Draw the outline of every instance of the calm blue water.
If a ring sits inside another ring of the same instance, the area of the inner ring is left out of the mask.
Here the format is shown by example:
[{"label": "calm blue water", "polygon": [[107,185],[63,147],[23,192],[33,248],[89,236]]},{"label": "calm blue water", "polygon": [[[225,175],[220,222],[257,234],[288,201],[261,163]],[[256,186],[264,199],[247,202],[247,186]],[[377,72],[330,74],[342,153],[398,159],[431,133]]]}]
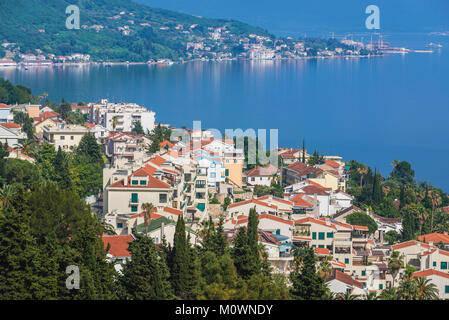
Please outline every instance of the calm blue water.
[{"label": "calm blue water", "polygon": [[279,145],[297,147],[305,137],[307,149],[343,156],[345,160],[355,159],[377,168],[385,175],[391,171],[391,162],[395,159],[411,161],[418,179],[431,182],[449,192],[449,167],[446,162],[449,157],[449,37],[418,37],[410,35],[401,37],[404,43],[397,39],[395,44],[406,44],[414,48],[423,48],[426,42],[441,42],[445,48],[433,54],[415,53],[357,60],[315,60],[291,62],[254,62],[192,63],[167,67],[154,67],[144,66],[37,68],[26,71],[17,69],[0,69],[0,76],[32,88],[35,95],[48,91],[50,99],[59,102],[63,96],[68,101],[96,101],[104,97],[117,102],[124,101],[135,102],[151,108],[156,112],[157,121],[179,126],[185,125],[191,128],[193,120],[202,120],[204,128],[252,128],[279,129]]}]

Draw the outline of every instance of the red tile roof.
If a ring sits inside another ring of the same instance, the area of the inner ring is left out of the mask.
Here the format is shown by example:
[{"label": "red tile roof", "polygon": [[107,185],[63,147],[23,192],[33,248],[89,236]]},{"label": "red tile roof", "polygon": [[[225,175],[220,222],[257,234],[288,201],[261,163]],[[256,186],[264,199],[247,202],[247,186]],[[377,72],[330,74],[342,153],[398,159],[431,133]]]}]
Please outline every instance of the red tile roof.
[{"label": "red tile roof", "polygon": [[168,189],[172,187],[168,184],[158,179],[151,176],[150,177],[149,175],[148,180],[149,178],[148,185],[144,186],[140,185],[131,185],[130,183],[130,179],[128,176],[128,183],[125,187],[124,183],[124,179],[118,181],[114,183],[109,186],[111,188],[143,188],[164,189]]},{"label": "red tile roof", "polygon": [[1,103],[0,104],[0,108],[11,108],[11,107],[5,104]]},{"label": "red tile roof", "polygon": [[427,277],[433,275],[435,275],[447,278],[448,280],[449,278],[449,274],[447,273],[432,269],[428,269],[426,270],[420,271],[413,273],[412,277]]},{"label": "red tile roof", "polygon": [[449,244],[449,235],[445,234],[435,233],[429,233],[431,234],[427,234],[418,236],[418,240],[427,243],[432,242],[435,244],[442,242],[446,244]]},{"label": "red tile roof", "polygon": [[268,166],[258,166],[246,172],[246,174],[248,177],[261,176],[270,176],[279,172],[281,170],[280,169],[270,164],[266,165]]},{"label": "red tile roof", "polygon": [[306,207],[310,208],[313,207],[313,203],[310,202],[304,199],[305,194],[299,194],[290,199],[294,204],[296,206],[302,207]]},{"label": "red tile roof", "polygon": [[336,229],[335,225],[331,222],[330,224],[327,224],[326,221],[319,220],[311,217],[305,217],[307,218],[302,218],[295,221],[295,225],[299,225],[304,224],[313,223],[321,225],[334,229]]},{"label": "red tile roof", "polygon": [[280,217],[269,214],[261,214],[257,216],[259,220],[263,219],[267,219],[275,221],[286,224],[293,226],[294,225],[294,221],[290,220],[287,220]]},{"label": "red tile roof", "polygon": [[96,125],[91,123],[85,122],[85,126],[91,128],[95,127]]},{"label": "red tile roof", "polygon": [[169,213],[178,215],[182,215],[183,213],[182,211],[177,209],[166,206],[166,207],[163,208],[163,211]]},{"label": "red tile roof", "polygon": [[411,240],[409,241],[408,241],[394,245],[391,246],[392,250],[396,250],[407,247],[415,245],[419,245],[422,247],[429,249],[430,247],[430,246],[424,243],[415,240]]},{"label": "red tile roof", "polygon": [[299,177],[307,176],[309,174],[318,174],[316,175],[323,173],[323,170],[321,169],[309,166],[307,164],[300,162],[296,162],[286,167],[287,168],[297,173],[295,174]]},{"label": "red tile roof", "polygon": [[336,162],[332,160],[327,160],[326,159],[325,164],[331,167],[336,169],[340,168],[340,164],[339,164]]},{"label": "red tile roof", "polygon": [[0,125],[6,128],[11,129],[17,129],[22,127],[18,124],[14,123],[1,123]]},{"label": "red tile roof", "polygon": [[305,192],[306,194],[310,195],[314,195],[315,193],[318,195],[329,195],[329,193],[324,190],[323,189],[318,187],[314,185],[310,185],[303,187],[301,190]]},{"label": "red tile roof", "polygon": [[163,148],[164,148],[168,145],[169,148],[173,148],[174,146],[174,144],[167,140],[164,140],[164,141],[160,143],[160,147]]},{"label": "red tile roof", "polygon": [[167,161],[163,158],[159,156],[157,156],[155,157],[151,159],[150,158],[150,162],[158,166],[160,166]]},{"label": "red tile roof", "polygon": [[338,270],[333,270],[332,275],[329,277],[328,277],[327,281],[330,281],[335,279],[344,283],[348,285],[357,287],[363,289],[363,284],[360,282],[359,281],[355,280],[349,275],[345,273]]},{"label": "red tile roof", "polygon": [[130,252],[127,250],[129,246],[129,244],[128,243],[133,241],[135,239],[130,235],[103,235],[102,239],[104,244],[104,248],[106,249],[109,243],[110,247],[109,252],[112,256],[117,257],[127,257],[131,256]]},{"label": "red tile roof", "polygon": [[273,209],[277,210],[277,206],[273,205],[269,205],[263,202],[256,199],[250,199],[252,200],[248,200],[235,203],[229,205],[228,208],[232,208],[244,205],[254,203],[252,204],[257,204],[262,206],[269,207]]}]

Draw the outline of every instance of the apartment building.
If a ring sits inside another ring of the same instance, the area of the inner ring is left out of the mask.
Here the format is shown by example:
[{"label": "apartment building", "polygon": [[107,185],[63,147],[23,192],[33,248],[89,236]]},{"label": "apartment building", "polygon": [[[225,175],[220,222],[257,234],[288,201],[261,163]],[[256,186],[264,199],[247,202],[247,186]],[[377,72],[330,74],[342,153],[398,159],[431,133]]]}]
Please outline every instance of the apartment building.
[{"label": "apartment building", "polygon": [[54,125],[48,126],[44,126],[40,129],[42,129],[43,139],[44,141],[54,145],[56,150],[60,147],[64,151],[71,151],[78,146],[83,136],[89,132],[88,128],[78,125],[67,125],[63,123],[58,123],[55,127]]},{"label": "apartment building", "polygon": [[137,121],[141,123],[142,127],[145,132],[154,130],[155,124],[154,126],[155,118],[155,112],[148,110],[144,107],[133,103],[120,103],[118,104],[109,102],[106,98],[99,103],[90,104],[89,122],[102,125],[104,127],[109,131],[124,132],[131,132],[134,126]]}]

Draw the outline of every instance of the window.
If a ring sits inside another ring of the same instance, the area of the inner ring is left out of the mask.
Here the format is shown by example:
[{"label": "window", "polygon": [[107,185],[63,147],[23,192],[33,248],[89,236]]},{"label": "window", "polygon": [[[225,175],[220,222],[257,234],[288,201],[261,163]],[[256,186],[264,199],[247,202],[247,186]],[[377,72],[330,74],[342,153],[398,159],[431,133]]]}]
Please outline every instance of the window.
[{"label": "window", "polygon": [[132,193],[131,196],[131,202],[133,203],[137,203],[138,201],[138,194],[136,193]]},{"label": "window", "polygon": [[437,263],[435,260],[433,263],[433,267],[436,267]]},{"label": "window", "polygon": [[320,240],[324,240],[325,238],[325,233],[323,232],[319,232],[318,239]]},{"label": "window", "polygon": [[251,181],[255,181],[255,177],[253,177],[252,176]]},{"label": "window", "polygon": [[445,286],[445,293],[449,293],[449,286]]},{"label": "window", "polygon": [[344,264],[349,264],[349,258],[345,258],[344,262],[346,263]]},{"label": "window", "polygon": [[140,180],[140,185],[145,186],[146,184],[146,180]]},{"label": "window", "polygon": [[383,284],[379,284],[379,290],[382,290],[383,288]]},{"label": "window", "polygon": [[366,271],[364,270],[362,270],[361,274],[362,276],[366,276]]},{"label": "window", "polygon": [[167,201],[167,194],[159,194],[159,202],[162,203],[166,203]]},{"label": "window", "polygon": [[72,139],[70,140],[74,140],[74,136],[69,137]]},{"label": "window", "polygon": [[448,269],[448,267],[447,262],[441,262],[441,269],[444,270]]},{"label": "window", "polygon": [[131,184],[132,182],[132,185],[138,185],[138,180],[132,180]]},{"label": "window", "polygon": [[321,248],[324,248],[324,245],[320,245],[317,247]]},{"label": "window", "polygon": [[137,212],[138,208],[138,206],[131,206],[131,212]]},{"label": "window", "polygon": [[225,176],[229,176],[229,169],[225,169]]},{"label": "window", "polygon": [[316,232],[313,232],[312,235],[312,239],[314,239],[315,241],[316,237]]},{"label": "window", "polygon": [[328,232],[327,234],[327,238],[333,238],[333,233],[332,232]]},{"label": "window", "polygon": [[123,223],[117,223],[117,228],[123,228]]},{"label": "window", "polygon": [[65,136],[60,136],[60,140],[65,140]]}]

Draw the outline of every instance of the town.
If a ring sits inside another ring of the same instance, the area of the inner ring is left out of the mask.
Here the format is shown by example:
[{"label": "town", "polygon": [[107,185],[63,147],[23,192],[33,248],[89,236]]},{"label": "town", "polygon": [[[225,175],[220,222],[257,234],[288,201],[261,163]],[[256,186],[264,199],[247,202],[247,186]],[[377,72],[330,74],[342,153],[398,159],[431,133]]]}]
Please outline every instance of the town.
[{"label": "town", "polygon": [[[216,137],[211,131],[176,128],[166,123],[156,122],[156,112],[134,103],[115,103],[104,99],[98,102],[76,104],[63,101],[60,105],[30,104],[0,104],[0,142],[7,147],[5,158],[36,166],[40,171],[49,170],[44,156],[52,153],[55,160],[61,155],[61,162],[53,173],[59,184],[79,185],[79,193],[103,227],[102,241],[107,253],[106,258],[118,274],[129,274],[131,266],[142,258],[133,255],[144,254],[132,246],[150,239],[161,252],[174,248],[171,264],[175,263],[182,238],[187,247],[206,248],[217,239],[226,245],[221,250],[231,250],[237,274],[244,277],[253,275],[249,266],[255,259],[270,276],[282,277],[292,296],[308,295],[303,299],[449,299],[449,200],[447,194],[431,186],[414,184],[413,173],[406,161],[394,161],[391,177],[385,178],[365,165],[334,155],[325,155],[307,149],[304,141],[299,140],[297,146],[268,150],[278,155],[278,164],[248,163],[248,151],[237,147],[234,137]],[[76,160],[87,147],[101,150],[101,159],[92,163],[93,173],[82,165],[83,160]],[[224,279],[213,294],[210,286],[203,294],[205,298],[232,298]],[[308,275],[320,283],[319,288],[303,288],[307,262],[314,272]],[[73,158],[73,168],[84,171],[78,176],[78,184],[66,177],[72,174],[66,162]],[[252,47],[248,54],[262,58],[272,53]],[[249,246],[256,255],[243,259],[251,253],[244,251],[243,239],[249,239]],[[207,49],[202,44],[192,43],[192,55]],[[9,172],[3,183],[14,183],[20,181]],[[225,30],[213,30],[214,38],[221,39]],[[90,176],[96,176],[95,184],[90,181]],[[288,294],[283,293],[275,298],[285,298]],[[33,143],[37,153],[29,151]],[[269,40],[256,38],[258,42]]]}]

